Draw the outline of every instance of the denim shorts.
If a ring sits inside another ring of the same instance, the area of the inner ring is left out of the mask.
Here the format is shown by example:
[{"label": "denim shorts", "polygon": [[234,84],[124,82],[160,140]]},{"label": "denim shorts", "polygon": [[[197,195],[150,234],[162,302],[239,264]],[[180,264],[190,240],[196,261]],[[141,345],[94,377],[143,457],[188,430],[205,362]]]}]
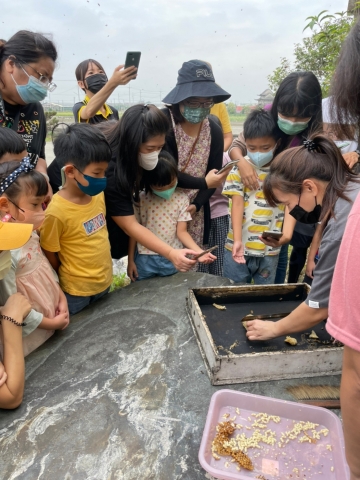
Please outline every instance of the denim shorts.
[{"label": "denim shorts", "polygon": [[250,284],[254,280],[255,285],[260,285],[273,284],[275,279],[276,271],[279,258],[279,255],[259,257],[251,256],[245,256],[246,264],[239,264],[233,260],[231,251],[225,249],[224,262],[224,276],[239,284]]},{"label": "denim shorts", "polygon": [[165,258],[159,255],[154,255],[140,254],[136,251],[135,258],[135,263],[137,268],[138,274],[137,280],[141,280],[157,276],[169,276],[174,274],[178,272],[177,270],[171,262]]},{"label": "denim shorts", "polygon": [[74,315],[82,310],[87,306],[93,303],[101,298],[109,292],[110,287],[100,293],[92,296],[77,296],[69,294],[66,292],[64,292],[68,302],[68,307],[70,315]]}]

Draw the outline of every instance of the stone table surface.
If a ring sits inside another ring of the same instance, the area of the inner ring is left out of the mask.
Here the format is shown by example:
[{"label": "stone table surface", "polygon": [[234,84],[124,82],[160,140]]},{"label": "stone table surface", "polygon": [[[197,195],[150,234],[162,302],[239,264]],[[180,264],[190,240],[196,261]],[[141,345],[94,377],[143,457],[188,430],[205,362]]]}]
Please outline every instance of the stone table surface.
[{"label": "stone table surface", "polygon": [[[111,294],[74,317],[66,330],[59,332],[26,359],[26,386],[23,404],[14,411],[0,410],[0,480],[7,480],[156,480],[201,479],[210,478],[199,464],[198,453],[211,395],[221,388],[226,388],[291,400],[285,389],[297,380],[252,383],[218,387],[211,386],[186,312],[185,299],[189,288],[229,285],[229,280],[199,273],[188,273],[138,282]],[[339,383],[339,377],[323,377],[320,383],[333,384]],[[310,384],[319,384],[319,377],[305,380]]]}]

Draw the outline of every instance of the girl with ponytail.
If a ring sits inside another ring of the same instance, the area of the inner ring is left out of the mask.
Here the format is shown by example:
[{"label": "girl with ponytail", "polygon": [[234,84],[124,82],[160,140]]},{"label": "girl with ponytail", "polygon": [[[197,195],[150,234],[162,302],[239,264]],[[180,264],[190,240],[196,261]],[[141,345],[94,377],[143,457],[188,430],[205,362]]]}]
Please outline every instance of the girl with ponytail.
[{"label": "girl with ponytail", "polygon": [[[263,187],[266,199],[270,205],[285,204],[288,208],[290,214],[299,222],[307,224],[321,222],[322,235],[319,253],[320,257],[315,269],[311,291],[306,300],[289,315],[277,322],[267,322],[256,320],[247,323],[249,340],[266,340],[280,336],[311,329],[314,325],[327,318],[330,289],[337,256],[349,213],[360,190],[360,178],[352,173],[335,144],[323,135],[313,134],[300,146],[286,150],[277,156],[272,163]],[[262,239],[267,245],[274,246],[276,241],[268,239]]]}]

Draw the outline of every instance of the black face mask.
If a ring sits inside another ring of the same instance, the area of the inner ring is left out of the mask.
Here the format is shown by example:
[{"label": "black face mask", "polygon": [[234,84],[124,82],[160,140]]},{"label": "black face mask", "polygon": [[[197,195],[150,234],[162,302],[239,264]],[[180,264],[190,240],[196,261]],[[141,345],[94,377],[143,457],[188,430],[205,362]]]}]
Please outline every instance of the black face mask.
[{"label": "black face mask", "polygon": [[299,207],[300,198],[301,194],[300,193],[299,200],[298,205],[297,205],[289,212],[291,216],[292,216],[298,221],[301,223],[308,224],[313,224],[318,223],[320,218],[321,212],[321,205],[317,204],[316,196],[315,198],[315,202],[316,206],[313,210],[309,212],[305,210],[300,206]]},{"label": "black face mask", "polygon": [[108,77],[104,74],[95,74],[88,77],[84,80],[85,86],[87,85],[87,89],[92,93],[95,94],[101,90],[106,84],[108,81]]}]

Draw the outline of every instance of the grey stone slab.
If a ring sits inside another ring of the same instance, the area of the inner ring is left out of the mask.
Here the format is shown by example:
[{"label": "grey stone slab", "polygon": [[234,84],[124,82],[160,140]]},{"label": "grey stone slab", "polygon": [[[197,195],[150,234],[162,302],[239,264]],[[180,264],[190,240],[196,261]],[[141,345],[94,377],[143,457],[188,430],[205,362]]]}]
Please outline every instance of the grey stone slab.
[{"label": "grey stone slab", "polygon": [[[211,386],[185,309],[185,300],[188,288],[229,285],[228,279],[193,273],[189,273],[139,282],[114,293],[72,318],[71,325],[64,332],[58,332],[45,344],[26,359],[26,390],[23,405],[13,411],[0,411],[0,480],[140,480],[202,479],[209,478],[199,464],[197,457],[211,395],[221,387],[291,400],[284,388],[298,382],[293,380],[218,387]],[[328,384],[339,383],[338,377],[306,379],[308,384],[317,384],[322,380]]]}]

